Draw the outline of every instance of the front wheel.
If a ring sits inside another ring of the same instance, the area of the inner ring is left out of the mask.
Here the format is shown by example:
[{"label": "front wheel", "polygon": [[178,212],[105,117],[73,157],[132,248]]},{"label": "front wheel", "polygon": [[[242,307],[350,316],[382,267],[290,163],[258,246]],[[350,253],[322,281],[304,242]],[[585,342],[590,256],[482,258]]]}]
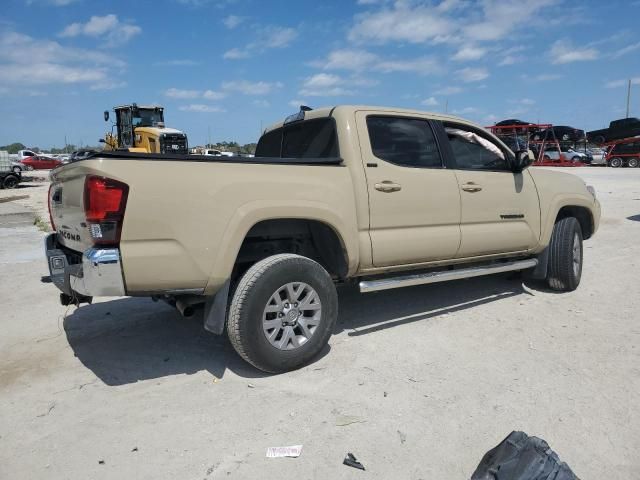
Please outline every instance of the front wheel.
[{"label": "front wheel", "polygon": [[15,174],[20,175],[22,172],[22,168],[17,166],[14,166],[12,169],[12,170]]},{"label": "front wheel", "polygon": [[327,343],[337,319],[338,307],[337,293],[331,278],[323,267],[311,259],[293,254],[282,254],[269,257],[253,265],[243,276],[236,289],[230,306],[227,329],[232,344],[240,356],[260,370],[271,373],[279,373],[296,369],[306,364],[322,350]]},{"label": "front wheel", "polygon": [[12,189],[16,187],[19,183],[19,178],[14,175],[7,175],[4,179],[2,184],[3,188],[8,189]]},{"label": "front wheel", "polygon": [[575,217],[568,217],[557,221],[554,227],[549,248],[549,253],[547,279],[548,284],[553,290],[564,291],[574,291],[578,286],[581,279],[583,259],[583,240],[581,226]]}]

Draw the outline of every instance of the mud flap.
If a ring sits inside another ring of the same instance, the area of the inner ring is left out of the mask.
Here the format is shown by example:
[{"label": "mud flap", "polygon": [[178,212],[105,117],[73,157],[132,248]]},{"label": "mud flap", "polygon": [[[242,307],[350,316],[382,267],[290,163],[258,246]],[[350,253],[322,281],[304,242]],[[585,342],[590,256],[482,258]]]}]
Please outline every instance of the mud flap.
[{"label": "mud flap", "polygon": [[227,280],[214,296],[210,297],[205,304],[204,315],[204,326],[205,330],[218,335],[223,333],[226,321],[228,301],[230,286],[230,280]]},{"label": "mud flap", "polygon": [[525,272],[525,278],[536,280],[545,280],[547,277],[548,264],[549,254],[549,247],[547,247],[537,256],[538,262],[537,266],[533,269]]}]

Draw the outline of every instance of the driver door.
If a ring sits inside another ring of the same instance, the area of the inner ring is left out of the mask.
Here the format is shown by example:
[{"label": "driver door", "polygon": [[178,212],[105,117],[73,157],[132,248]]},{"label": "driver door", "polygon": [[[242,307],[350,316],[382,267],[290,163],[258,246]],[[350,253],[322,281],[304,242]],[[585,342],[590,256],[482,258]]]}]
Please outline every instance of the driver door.
[{"label": "driver door", "polygon": [[508,151],[487,133],[464,124],[445,122],[443,126],[448,140],[449,153],[455,160],[455,170],[461,197],[461,244],[456,257],[461,258],[503,253],[522,252],[535,248],[539,244],[540,230],[540,207],[536,188],[528,169],[519,174],[512,171]]}]

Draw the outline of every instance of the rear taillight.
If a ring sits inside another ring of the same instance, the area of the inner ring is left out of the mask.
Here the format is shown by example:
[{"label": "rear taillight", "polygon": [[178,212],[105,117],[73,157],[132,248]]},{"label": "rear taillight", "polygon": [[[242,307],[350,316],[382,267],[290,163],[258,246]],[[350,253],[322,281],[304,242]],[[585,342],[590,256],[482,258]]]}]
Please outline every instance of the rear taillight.
[{"label": "rear taillight", "polygon": [[108,178],[93,176],[88,176],[85,180],[84,203],[86,220],[88,225],[89,231],[95,245],[115,245],[119,243],[129,187],[121,182]]},{"label": "rear taillight", "polygon": [[52,188],[53,184],[50,184],[48,192],[48,209],[50,222],[52,230],[55,231],[56,229],[53,219],[52,210]]}]

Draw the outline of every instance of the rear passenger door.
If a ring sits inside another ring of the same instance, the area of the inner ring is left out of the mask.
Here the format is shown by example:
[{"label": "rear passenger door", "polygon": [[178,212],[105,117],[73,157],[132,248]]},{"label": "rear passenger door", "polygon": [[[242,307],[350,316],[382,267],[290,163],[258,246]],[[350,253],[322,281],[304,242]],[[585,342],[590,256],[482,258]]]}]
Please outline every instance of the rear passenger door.
[{"label": "rear passenger door", "polygon": [[461,199],[461,245],[457,254],[457,258],[526,251],[538,245],[540,233],[540,208],[536,187],[528,169],[518,174],[512,171],[509,152],[485,131],[463,124],[445,122],[438,125],[448,142],[448,150],[445,154],[453,157]]},{"label": "rear passenger door", "polygon": [[456,254],[460,243],[460,195],[454,171],[444,167],[436,139],[430,122],[426,118],[358,111],[356,117],[361,154],[366,176],[369,199],[370,219],[370,234],[374,267],[412,264],[453,258]]}]

